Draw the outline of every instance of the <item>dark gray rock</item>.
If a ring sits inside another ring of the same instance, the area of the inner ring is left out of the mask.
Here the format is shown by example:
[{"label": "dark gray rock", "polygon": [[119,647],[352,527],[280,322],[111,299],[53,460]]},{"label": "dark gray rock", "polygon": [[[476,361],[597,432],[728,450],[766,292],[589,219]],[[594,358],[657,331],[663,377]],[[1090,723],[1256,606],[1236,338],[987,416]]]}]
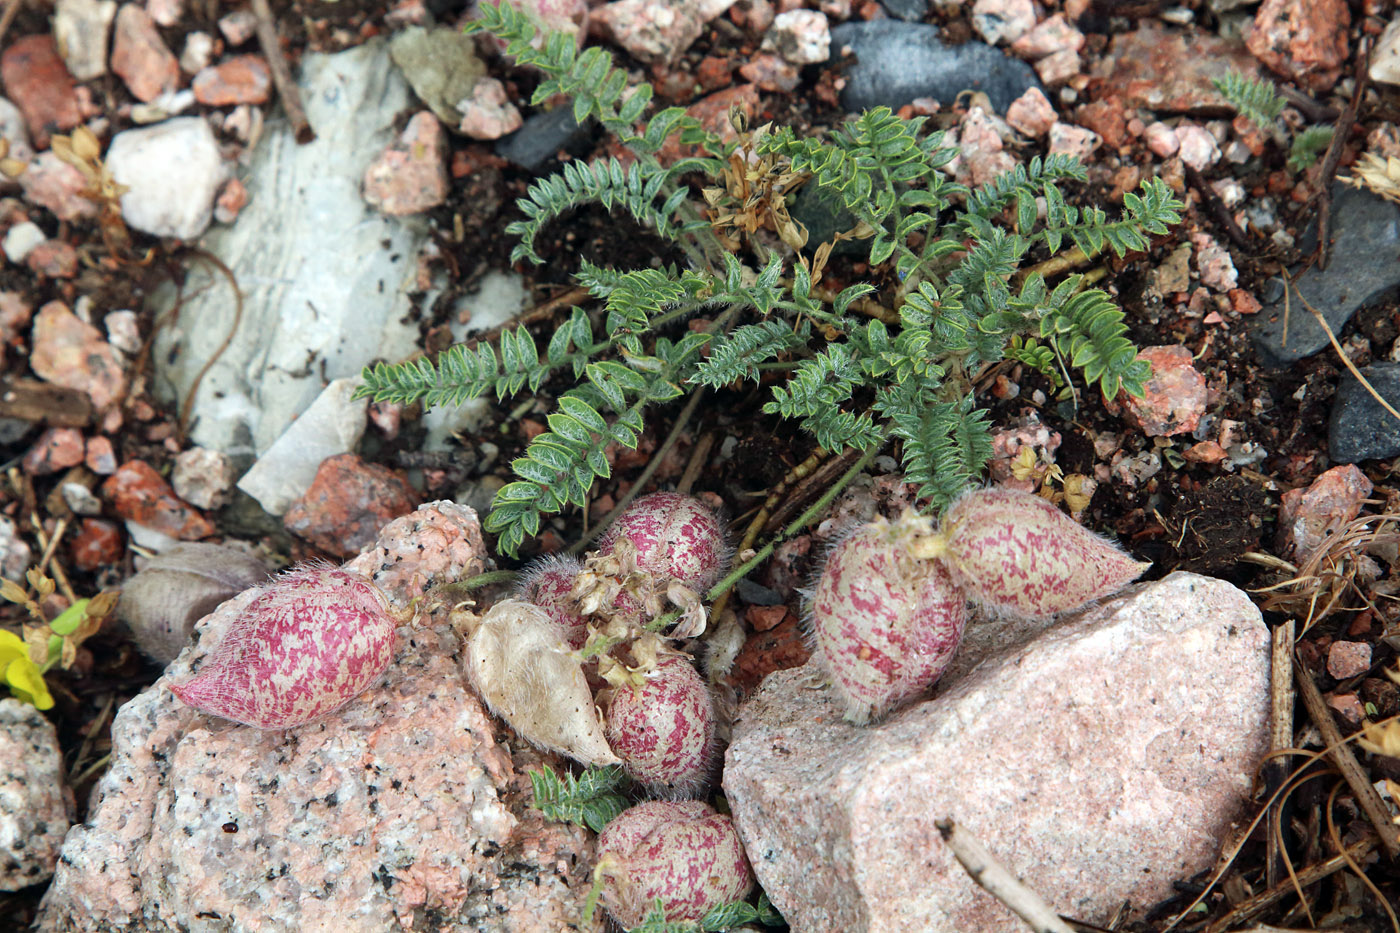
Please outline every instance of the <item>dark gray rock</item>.
[{"label": "dark gray rock", "polygon": [[562,106],[547,112],[536,114],[526,118],[520,129],[498,141],[495,147],[496,154],[522,167],[533,171],[538,169],[555,157],[559,149],[570,147],[590,135],[588,128],[580,126],[574,119],[571,106]]},{"label": "dark gray rock", "polygon": [[[1400,454],[1400,423],[1361,384],[1354,376],[1347,374],[1343,378],[1334,401],[1329,427],[1328,450],[1330,458],[1336,463],[1351,463],[1368,459],[1384,459]],[[1360,371],[1367,381],[1392,407],[1400,411],[1400,363],[1383,362],[1373,364]]]},{"label": "dark gray rock", "polygon": [[[828,188],[821,188],[813,181],[803,186],[789,207],[791,218],[805,226],[808,232],[808,246],[813,249],[819,244],[831,241],[837,233],[847,232],[857,225],[857,218],[845,206],[836,192]],[[869,240],[847,240],[837,243],[833,251],[837,255],[858,256],[869,252]]]},{"label": "dark gray rock", "polygon": [[[1281,281],[1271,281],[1272,292],[1261,296],[1268,304],[1260,314],[1252,337],[1265,365],[1281,366],[1313,354],[1329,344],[1326,334],[1300,298],[1322,313],[1329,327],[1338,334],[1356,311],[1400,285],[1400,206],[1362,190],[1339,185],[1334,190],[1331,210],[1333,237],[1329,266],[1323,271],[1312,265],[1298,276],[1288,302],[1287,341],[1284,345],[1284,291]],[[1315,242],[1316,230],[1308,230],[1301,248],[1311,250],[1309,239]]]},{"label": "dark gray rock", "polygon": [[1031,66],[978,41],[953,47],[945,46],[939,39],[937,26],[888,19],[865,22],[848,22],[831,29],[833,59],[847,46],[859,60],[846,71],[847,85],[841,93],[841,105],[848,111],[856,112],[883,105],[896,109],[919,97],[931,97],[946,105],[965,89],[986,93],[996,111],[1001,114],[1021,93],[1040,84]]},{"label": "dark gray rock", "polygon": [[881,4],[890,15],[902,20],[914,22],[921,21],[928,10],[928,0],[881,0]]}]

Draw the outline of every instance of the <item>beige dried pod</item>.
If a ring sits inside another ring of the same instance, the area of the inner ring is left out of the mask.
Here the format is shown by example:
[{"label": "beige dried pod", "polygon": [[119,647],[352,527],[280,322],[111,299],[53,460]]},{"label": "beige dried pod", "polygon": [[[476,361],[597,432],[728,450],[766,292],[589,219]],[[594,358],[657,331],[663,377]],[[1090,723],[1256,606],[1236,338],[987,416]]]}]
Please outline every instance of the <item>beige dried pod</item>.
[{"label": "beige dried pod", "polygon": [[124,584],[116,613],[128,626],[142,651],[161,665],[170,664],[188,643],[196,623],[230,598],[267,580],[269,570],[261,561],[240,550],[210,543],[190,542],[174,546],[152,558],[143,568]]},{"label": "beige dried pod", "polygon": [[607,765],[621,762],[605,739],[603,722],[596,707],[579,658],[569,646],[564,629],[542,609],[530,603],[512,599],[499,602],[474,623],[467,641],[467,673],[470,683],[494,714],[500,716],[524,739],[540,747],[564,754],[588,765]]}]

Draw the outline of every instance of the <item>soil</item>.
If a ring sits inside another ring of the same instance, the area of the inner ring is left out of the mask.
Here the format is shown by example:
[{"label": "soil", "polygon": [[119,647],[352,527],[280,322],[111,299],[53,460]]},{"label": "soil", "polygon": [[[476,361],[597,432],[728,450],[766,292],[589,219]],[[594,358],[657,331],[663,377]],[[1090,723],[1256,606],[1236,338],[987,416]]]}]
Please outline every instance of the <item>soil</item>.
[{"label": "soil", "polygon": [[[1124,457],[1156,451],[1161,469],[1143,482],[1102,481],[1082,519],[1087,526],[1114,534],[1136,557],[1153,562],[1149,580],[1180,569],[1217,576],[1256,593],[1271,626],[1293,617],[1309,623],[1297,649],[1309,674],[1324,693],[1357,693],[1375,721],[1400,712],[1400,692],[1381,675],[1400,647],[1400,613],[1394,607],[1395,542],[1379,539],[1369,551],[1375,572],[1350,571],[1330,612],[1308,620],[1310,588],[1290,603],[1274,589],[1293,575],[1275,551],[1276,515],[1283,492],[1308,485],[1331,465],[1324,446],[1331,399],[1345,368],[1330,349],[1279,371],[1261,366],[1241,319],[1207,324],[1213,305],[1151,299],[1146,295],[1149,273],[1194,232],[1203,231],[1230,246],[1230,234],[1199,196],[1191,201],[1182,224],[1142,253],[1108,262],[1106,285],[1121,301],[1138,346],[1185,345],[1210,384],[1209,418],[1239,422],[1236,437],[1268,451],[1261,461],[1228,469],[1182,459],[1193,438],[1148,439],[1080,384],[1074,400],[1056,400],[1056,388],[1041,374],[1008,364],[980,375],[978,400],[1001,426],[1033,414],[1062,440],[1055,461],[1065,473],[1090,474],[1113,458],[1095,447],[1114,436]],[[691,493],[714,495],[741,534],[759,502],[815,451],[812,439],[760,409],[767,389],[748,388],[716,391],[665,459],[653,482],[671,489],[701,451]],[[426,353],[449,345],[448,311],[490,271],[511,269],[508,224],[522,216],[516,202],[537,177],[495,157],[486,145],[455,139],[453,193],[428,215],[450,287],[432,306],[417,309]],[[110,624],[83,645],[74,668],[49,676],[56,722],[81,821],[110,745],[111,714],[160,675],[119,626]],[[187,251],[137,235],[137,248],[155,250],[152,263],[117,262],[105,254],[97,226],[78,222],[58,228],[90,260],[74,281],[42,279],[12,265],[0,266],[0,291],[16,291],[36,310],[48,301],[93,296],[93,308],[143,308],[142,334],[161,325],[143,299],[160,281],[180,275]],[[536,243],[544,264],[518,266],[539,305],[568,292],[580,259],[621,270],[684,263],[680,253],[634,223],[590,207],[550,225]],[[370,435],[361,453],[392,468],[422,470],[424,498],[449,497],[483,456],[486,441],[500,449],[493,471],[503,479],[553,407],[548,400],[569,385],[563,380],[544,386],[533,408],[500,403],[478,436],[461,438],[461,456],[435,459],[417,452],[416,406],[405,411],[405,430],[393,441]],[[386,0],[273,3],[279,30],[293,64],[307,50],[333,52],[385,31]],[[640,450],[619,452],[589,511],[559,515],[522,551],[521,560],[577,542],[626,493],[670,429],[679,406],[653,409]],[[145,356],[136,359],[124,426],[112,438],[119,462],[140,457],[164,473],[185,445],[177,419],[149,396]],[[614,55],[659,86],[661,104],[691,105],[702,60],[717,57],[735,67],[755,51],[754,40],[723,18],[707,29],[680,62],[663,71]],[[12,517],[38,553],[30,518],[52,533],[67,511],[55,489],[63,475],[31,476],[17,466],[38,430],[0,450],[7,478],[0,486],[0,512]],[[1208,181],[1234,176],[1248,192],[1273,192],[1297,241],[1315,212],[1305,197],[1326,183],[1317,168],[1279,184],[1286,152],[1274,145],[1246,171],[1223,161],[1206,173]],[[839,122],[835,66],[808,66],[797,94],[764,94],[755,123],[774,121],[810,134]],[[796,596],[783,620],[750,635],[734,686],[740,696],[766,671],[803,661]],[[1391,929],[1375,899],[1343,872],[1306,889],[1313,910],[1357,931]],[[1337,337],[1357,364],[1390,358],[1400,330],[1400,305],[1389,299],[1360,312]],[[1226,882],[1184,930],[1199,930],[1266,885],[1265,847],[1259,834],[1246,843]],[[1130,30],[1168,5],[1160,2],[1096,0],[1078,25],[1090,36],[1082,72],[1092,74],[1109,36]],[[243,504],[211,514],[222,536],[254,542],[285,559],[317,556],[315,550]],[[1319,817],[1329,802],[1311,781],[1294,798],[1291,849],[1297,866],[1329,855]],[[1101,157],[1085,185],[1066,187],[1071,202],[1110,205],[1119,168],[1161,166],[1138,138],[1129,152]],[[1281,265],[1304,258],[1257,237],[1230,249],[1244,290],[1258,296]],[[1364,150],[1367,133],[1400,114],[1400,100],[1392,87],[1368,96],[1347,135],[1343,165]],[[1334,640],[1365,641],[1374,647],[1372,671],[1341,684],[1326,673],[1326,650]],[[109,134],[130,126],[126,86],[112,74],[88,83]],[[80,572],[56,555],[80,595],[117,587],[134,571],[132,551],[93,572]],[[212,0],[194,0],[178,25],[160,31],[177,53],[190,31],[215,33],[224,8]],[[1374,486],[1366,511],[1386,515],[1400,503],[1396,460],[1360,464]],[[1136,915],[1121,930],[1160,931],[1209,879],[1181,879],[1180,896]],[[43,885],[0,896],[0,927],[19,929],[33,919]],[[22,1],[4,42],[49,29],[46,4]],[[799,580],[815,571],[816,547],[789,555],[781,569],[755,574],[757,581]],[[827,285],[870,280],[887,273],[838,254],[827,269]],[[931,17],[954,40],[974,37],[966,5],[940,5]],[[1345,787],[1333,810],[1350,840],[1368,829]],[[1383,859],[1364,870],[1392,903],[1400,903],[1400,878]],[[494,62],[513,99],[528,99],[538,76]],[[1301,926],[1297,897],[1287,897],[1250,920]],[[2,348],[2,373],[32,378],[22,339]],[[1368,780],[1400,779],[1400,759],[1362,756]],[[1376,18],[1354,3],[1351,55]],[[544,341],[570,305],[528,326]],[[0,623],[17,631],[24,611],[0,603]],[[1020,387],[1014,398],[999,398],[992,389],[999,375]],[[1205,3],[1185,2],[1207,29],[1216,24]],[[429,0],[427,9],[445,19],[457,15],[455,5]],[[1316,735],[1301,707],[1296,722],[1300,741]],[[1340,111],[1346,99],[1337,91],[1318,99]],[[934,115],[934,124],[956,124],[957,110]],[[724,441],[735,438],[728,461],[718,459]],[[1358,728],[1339,719],[1344,734]]]}]

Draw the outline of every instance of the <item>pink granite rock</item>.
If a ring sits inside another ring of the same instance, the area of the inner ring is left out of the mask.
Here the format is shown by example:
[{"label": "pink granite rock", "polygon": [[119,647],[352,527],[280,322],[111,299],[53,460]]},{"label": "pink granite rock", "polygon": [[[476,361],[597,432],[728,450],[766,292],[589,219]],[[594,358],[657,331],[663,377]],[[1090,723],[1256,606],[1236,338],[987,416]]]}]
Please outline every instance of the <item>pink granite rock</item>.
[{"label": "pink granite rock", "polygon": [[475,140],[493,140],[519,129],[523,120],[518,110],[510,101],[503,84],[497,79],[486,77],[481,79],[474,85],[471,96],[456,103],[456,109],[463,115],[458,130]]},{"label": "pink granite rock", "polygon": [[1295,79],[1314,92],[1328,90],[1337,80],[1348,55],[1348,29],[1351,23],[1350,11],[1345,0],[1264,0],[1246,37],[1246,43],[1250,51],[1261,61],[1276,72]]},{"label": "pink granite rock", "polygon": [[59,849],[73,815],[74,805],[73,794],[64,781],[64,761],[54,726],[29,703],[7,697],[0,700],[0,891],[15,891],[49,879],[59,856]]},{"label": "pink granite rock", "polygon": [[1327,660],[1327,673],[1337,680],[1343,680],[1366,673],[1372,665],[1372,646],[1366,642],[1336,641],[1329,646]]},{"label": "pink granite rock", "polygon": [[367,202],[385,214],[399,216],[421,212],[441,204],[447,195],[449,183],[445,159],[445,135],[441,125],[430,111],[422,111],[413,116],[397,142],[385,150],[367,169],[364,178],[364,197]]},{"label": "pink granite rock", "polygon": [[1122,393],[1109,407],[1114,411],[1120,401],[1126,406],[1128,416],[1149,436],[1170,436],[1195,431],[1206,405],[1208,396],[1205,378],[1194,368],[1191,351],[1183,345],[1147,347],[1139,353],[1138,358],[1149,362],[1154,370],[1152,376],[1144,385],[1144,398],[1135,398]]},{"label": "pink granite rock", "polygon": [[1031,87],[1008,107],[1006,117],[1007,123],[1019,132],[1031,137],[1039,137],[1045,135],[1055,123],[1058,118],[1051,102],[1039,88]]},{"label": "pink granite rock", "polygon": [[[125,929],[165,933],[201,927],[213,913],[229,929],[270,933],[318,930],[355,933],[431,927],[445,933],[557,933],[578,918],[588,888],[593,854],[585,830],[544,822],[531,803],[526,765],[539,767],[539,755],[498,745],[498,728],[464,684],[460,638],[432,602],[399,630],[395,658],[382,681],[338,712],[297,729],[271,733],[218,722],[182,706],[170,692],[256,593],[244,593],[198,624],[195,641],[155,685],[121,708],[113,725],[112,765],[98,787],[87,823],[68,833],[59,870],[41,908],[40,930],[80,933]],[[430,586],[482,572],[484,549],[474,511],[444,501],[427,505],[385,527],[376,548],[346,566],[373,579],[401,609]]]},{"label": "pink granite rock", "polygon": [[1074,156],[1084,163],[1092,161],[1094,152],[1102,145],[1102,139],[1098,133],[1082,127],[1057,121],[1049,128],[1049,154],[1066,154]]},{"label": "pink granite rock", "polygon": [[940,840],[934,821],[949,817],[978,836],[999,859],[1067,916],[1104,926],[1124,901],[1147,906],[1173,893],[1172,882],[1211,867],[1231,825],[1244,813],[1255,770],[1268,747],[1269,632],[1246,594],[1222,581],[1177,572],[1161,582],[1137,586],[1101,606],[1052,626],[999,620],[992,639],[970,639],[944,678],[942,694],[873,728],[845,724],[831,691],[814,689],[811,668],[773,674],[739,714],[727,758],[723,787],[759,882],[794,928],[808,933],[1019,933],[1025,925],[970,879]]},{"label": "pink granite rock", "polygon": [[1282,497],[1278,519],[1276,544],[1283,556],[1301,563],[1307,561],[1314,551],[1343,529],[1346,524],[1358,516],[1364,499],[1371,494],[1374,485],[1353,463],[1334,467],[1323,473],[1306,488],[1297,488],[1287,491]]},{"label": "pink granite rock", "polygon": [[102,337],[97,329],[81,320],[61,302],[53,301],[43,305],[34,320],[31,339],[32,343],[31,366],[39,377],[50,383],[86,392],[99,412],[126,393],[126,379],[123,366],[116,352]]},{"label": "pink granite rock", "polygon": [[1227,292],[1238,285],[1238,274],[1229,251],[1206,232],[1194,232],[1189,236],[1195,251],[1196,264],[1199,271],[1202,284],[1221,292]]},{"label": "pink granite rock", "polygon": [[594,8],[591,13],[590,24],[595,24],[636,58],[644,62],[667,62],[676,60],[702,33],[704,20],[699,4],[685,0],[619,0]]},{"label": "pink granite rock", "polygon": [[1229,105],[1211,83],[1213,79],[1222,79],[1233,69],[1251,78],[1261,77],[1259,63],[1238,41],[1223,39],[1203,30],[1187,31],[1144,20],[1139,27],[1114,38],[1107,54],[1101,57],[1095,70],[1105,80],[1096,93],[1100,97],[1118,97],[1125,107],[1178,113],[1206,108],[1221,108]]},{"label": "pink granite rock", "polygon": [[46,208],[62,221],[71,221],[95,217],[97,212],[96,203],[81,194],[88,184],[81,173],[73,166],[63,161],[51,151],[44,151],[31,161],[19,180],[25,199],[30,203]]},{"label": "pink granite rock", "polygon": [[171,92],[177,88],[181,76],[178,61],[165,44],[149,13],[134,3],[126,3],[119,9],[115,20],[111,58],[111,70],[122,78],[133,95],[143,102],[150,102],[163,93]]}]

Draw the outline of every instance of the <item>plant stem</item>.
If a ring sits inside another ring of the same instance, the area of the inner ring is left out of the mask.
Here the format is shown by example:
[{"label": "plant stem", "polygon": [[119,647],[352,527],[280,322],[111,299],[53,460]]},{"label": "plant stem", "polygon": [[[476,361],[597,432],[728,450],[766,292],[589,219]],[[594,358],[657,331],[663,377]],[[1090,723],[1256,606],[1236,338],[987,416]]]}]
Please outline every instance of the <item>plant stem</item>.
[{"label": "plant stem", "polygon": [[869,448],[830,488],[752,557],[736,568],[711,588],[705,595],[705,601],[712,602],[728,591],[750,572],[770,556],[777,546],[797,533],[830,505],[851,481],[855,479],[883,448],[886,437]]}]

